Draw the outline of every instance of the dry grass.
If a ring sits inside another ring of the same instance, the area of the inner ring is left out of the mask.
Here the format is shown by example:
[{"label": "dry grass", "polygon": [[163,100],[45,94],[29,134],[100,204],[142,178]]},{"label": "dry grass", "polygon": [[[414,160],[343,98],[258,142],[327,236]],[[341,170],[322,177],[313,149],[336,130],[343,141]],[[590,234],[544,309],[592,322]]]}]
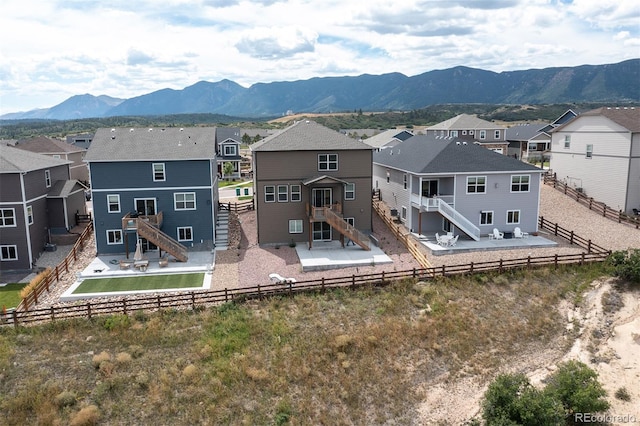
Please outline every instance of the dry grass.
[{"label": "dry grass", "polygon": [[104,318],[87,321],[70,321],[23,329],[0,328],[0,343],[9,349],[0,352],[0,379],[6,392],[0,393],[0,410],[11,425],[42,423],[51,424],[209,424],[214,418],[216,424],[418,424],[417,406],[423,396],[416,390],[445,379],[473,377],[486,382],[508,362],[550,346],[561,350],[572,342],[564,339],[564,321],[555,307],[564,299],[576,302],[583,289],[602,271],[597,265],[576,269],[462,277],[425,283],[408,281],[385,288],[370,288],[355,292],[345,289],[322,294],[227,305],[197,312],[170,310],[131,318],[129,322]]}]

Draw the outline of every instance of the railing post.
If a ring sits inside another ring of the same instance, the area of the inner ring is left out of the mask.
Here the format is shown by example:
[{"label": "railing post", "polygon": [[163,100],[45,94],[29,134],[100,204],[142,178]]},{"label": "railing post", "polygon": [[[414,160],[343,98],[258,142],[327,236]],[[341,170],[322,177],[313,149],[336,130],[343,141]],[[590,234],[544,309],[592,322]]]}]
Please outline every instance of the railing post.
[{"label": "railing post", "polygon": [[192,309],[193,310],[195,310],[195,292],[192,291],[191,293]]},{"label": "railing post", "polygon": [[126,315],[127,315],[127,312],[126,299],[124,299],[122,300],[123,310],[123,314]]},{"label": "railing post", "polygon": [[442,275],[443,277],[446,276],[446,266],[443,264],[441,268],[442,268]]},{"label": "railing post", "polygon": [[554,268],[557,268],[558,266],[558,256],[557,252],[554,256]]},{"label": "railing post", "polygon": [[158,309],[161,309],[161,299],[160,295],[157,295],[157,305]]},{"label": "railing post", "polygon": [[412,273],[412,278],[416,278],[416,269],[414,266]]},{"label": "railing post", "polygon": [[587,248],[589,254],[590,252],[591,254],[591,244],[592,244],[591,240],[588,240]]},{"label": "railing post", "polygon": [[321,290],[323,294],[325,291],[325,277],[322,277],[321,282]]},{"label": "railing post", "polygon": [[51,321],[54,321],[55,319],[55,310],[53,306],[52,307],[51,305],[50,310]]},{"label": "railing post", "polygon": [[618,216],[618,223],[621,223],[622,221],[622,210],[620,210]]},{"label": "railing post", "polygon": [[470,267],[469,272],[472,273],[473,273],[474,267],[474,263],[472,262],[470,262]]},{"label": "railing post", "polygon": [[228,289],[226,288],[224,288],[225,302],[225,303],[228,302]]},{"label": "railing post", "polygon": [[574,233],[573,229],[570,233],[570,244],[573,245],[574,243],[573,238],[574,240]]},{"label": "railing post", "polygon": [[[355,274],[352,274],[352,288],[355,289]],[[384,271],[383,273],[383,278],[384,276]],[[384,278],[383,279],[384,281]]]},{"label": "railing post", "polygon": [[557,236],[558,234],[558,223],[555,223],[554,228],[554,235]]},{"label": "railing post", "polygon": [[259,283],[257,287],[258,289],[258,295],[260,300],[262,300],[262,297],[260,284]]},{"label": "railing post", "polygon": [[18,320],[17,313],[17,309],[14,309],[12,313],[12,318],[15,329],[16,328],[18,327]]},{"label": "railing post", "polygon": [[503,260],[504,259],[500,258],[499,263],[499,273],[502,273],[503,271]]},{"label": "railing post", "polygon": [[91,319],[92,318],[91,307],[90,302],[87,302],[87,309],[88,315],[88,319]]}]

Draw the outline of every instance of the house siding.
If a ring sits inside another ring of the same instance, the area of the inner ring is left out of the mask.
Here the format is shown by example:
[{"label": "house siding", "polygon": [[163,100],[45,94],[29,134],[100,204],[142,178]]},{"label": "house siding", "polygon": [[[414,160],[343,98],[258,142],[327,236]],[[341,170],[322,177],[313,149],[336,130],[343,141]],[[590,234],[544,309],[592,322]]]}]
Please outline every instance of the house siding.
[{"label": "house siding", "polygon": [[[307,241],[309,234],[309,219],[305,208],[310,201],[311,187],[331,187],[333,191],[333,202],[340,201],[343,205],[343,216],[354,218],[356,228],[366,233],[371,231],[372,225],[371,193],[372,185],[371,172],[372,150],[329,151],[258,151],[253,153],[255,169],[254,191],[258,215],[258,237],[260,244],[278,244]],[[281,185],[301,185],[301,202],[279,202],[269,203],[265,202],[264,188],[269,185],[277,186]],[[301,183],[307,179],[323,175],[328,176],[355,184],[355,200],[344,200],[343,185],[338,182],[325,185],[311,185],[307,188]],[[338,153],[338,171],[318,171],[318,153]],[[289,220],[303,220],[303,232],[298,234],[290,234],[288,227]],[[339,233],[332,232],[332,239],[339,239]]]}]

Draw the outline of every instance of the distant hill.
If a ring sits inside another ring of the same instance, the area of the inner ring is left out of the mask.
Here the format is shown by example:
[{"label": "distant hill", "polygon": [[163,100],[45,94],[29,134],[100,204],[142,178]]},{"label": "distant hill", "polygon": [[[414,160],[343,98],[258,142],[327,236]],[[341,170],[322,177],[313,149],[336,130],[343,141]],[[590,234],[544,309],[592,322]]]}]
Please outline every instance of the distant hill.
[{"label": "distant hill", "polygon": [[125,100],[101,96],[96,97],[88,94],[75,96],[51,108],[2,115],[0,119],[54,119],[206,113],[222,114],[244,117],[270,117],[283,115],[288,111],[297,112],[380,111],[398,110],[409,111],[443,103],[530,104],[597,102],[640,102],[640,58],[614,64],[522,70],[497,73],[489,71],[461,66],[443,70],[437,70],[410,77],[397,73],[378,75],[366,74],[354,77],[329,77],[287,82],[257,83],[247,89],[228,79],[213,83],[202,81],[181,90],[164,89]]}]

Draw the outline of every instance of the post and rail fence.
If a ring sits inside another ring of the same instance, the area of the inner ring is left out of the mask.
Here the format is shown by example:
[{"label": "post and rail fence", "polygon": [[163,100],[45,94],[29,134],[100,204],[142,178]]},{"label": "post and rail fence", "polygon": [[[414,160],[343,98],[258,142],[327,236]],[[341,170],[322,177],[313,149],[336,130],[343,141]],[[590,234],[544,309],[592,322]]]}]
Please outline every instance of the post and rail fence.
[{"label": "post and rail fence", "polygon": [[620,223],[624,223],[634,227],[640,230],[640,215],[630,215],[620,210],[614,209],[601,202],[595,200],[577,189],[572,187],[566,183],[558,180],[556,173],[545,173],[543,176],[543,183],[548,185],[572,198],[577,202],[596,212],[602,216]]}]

